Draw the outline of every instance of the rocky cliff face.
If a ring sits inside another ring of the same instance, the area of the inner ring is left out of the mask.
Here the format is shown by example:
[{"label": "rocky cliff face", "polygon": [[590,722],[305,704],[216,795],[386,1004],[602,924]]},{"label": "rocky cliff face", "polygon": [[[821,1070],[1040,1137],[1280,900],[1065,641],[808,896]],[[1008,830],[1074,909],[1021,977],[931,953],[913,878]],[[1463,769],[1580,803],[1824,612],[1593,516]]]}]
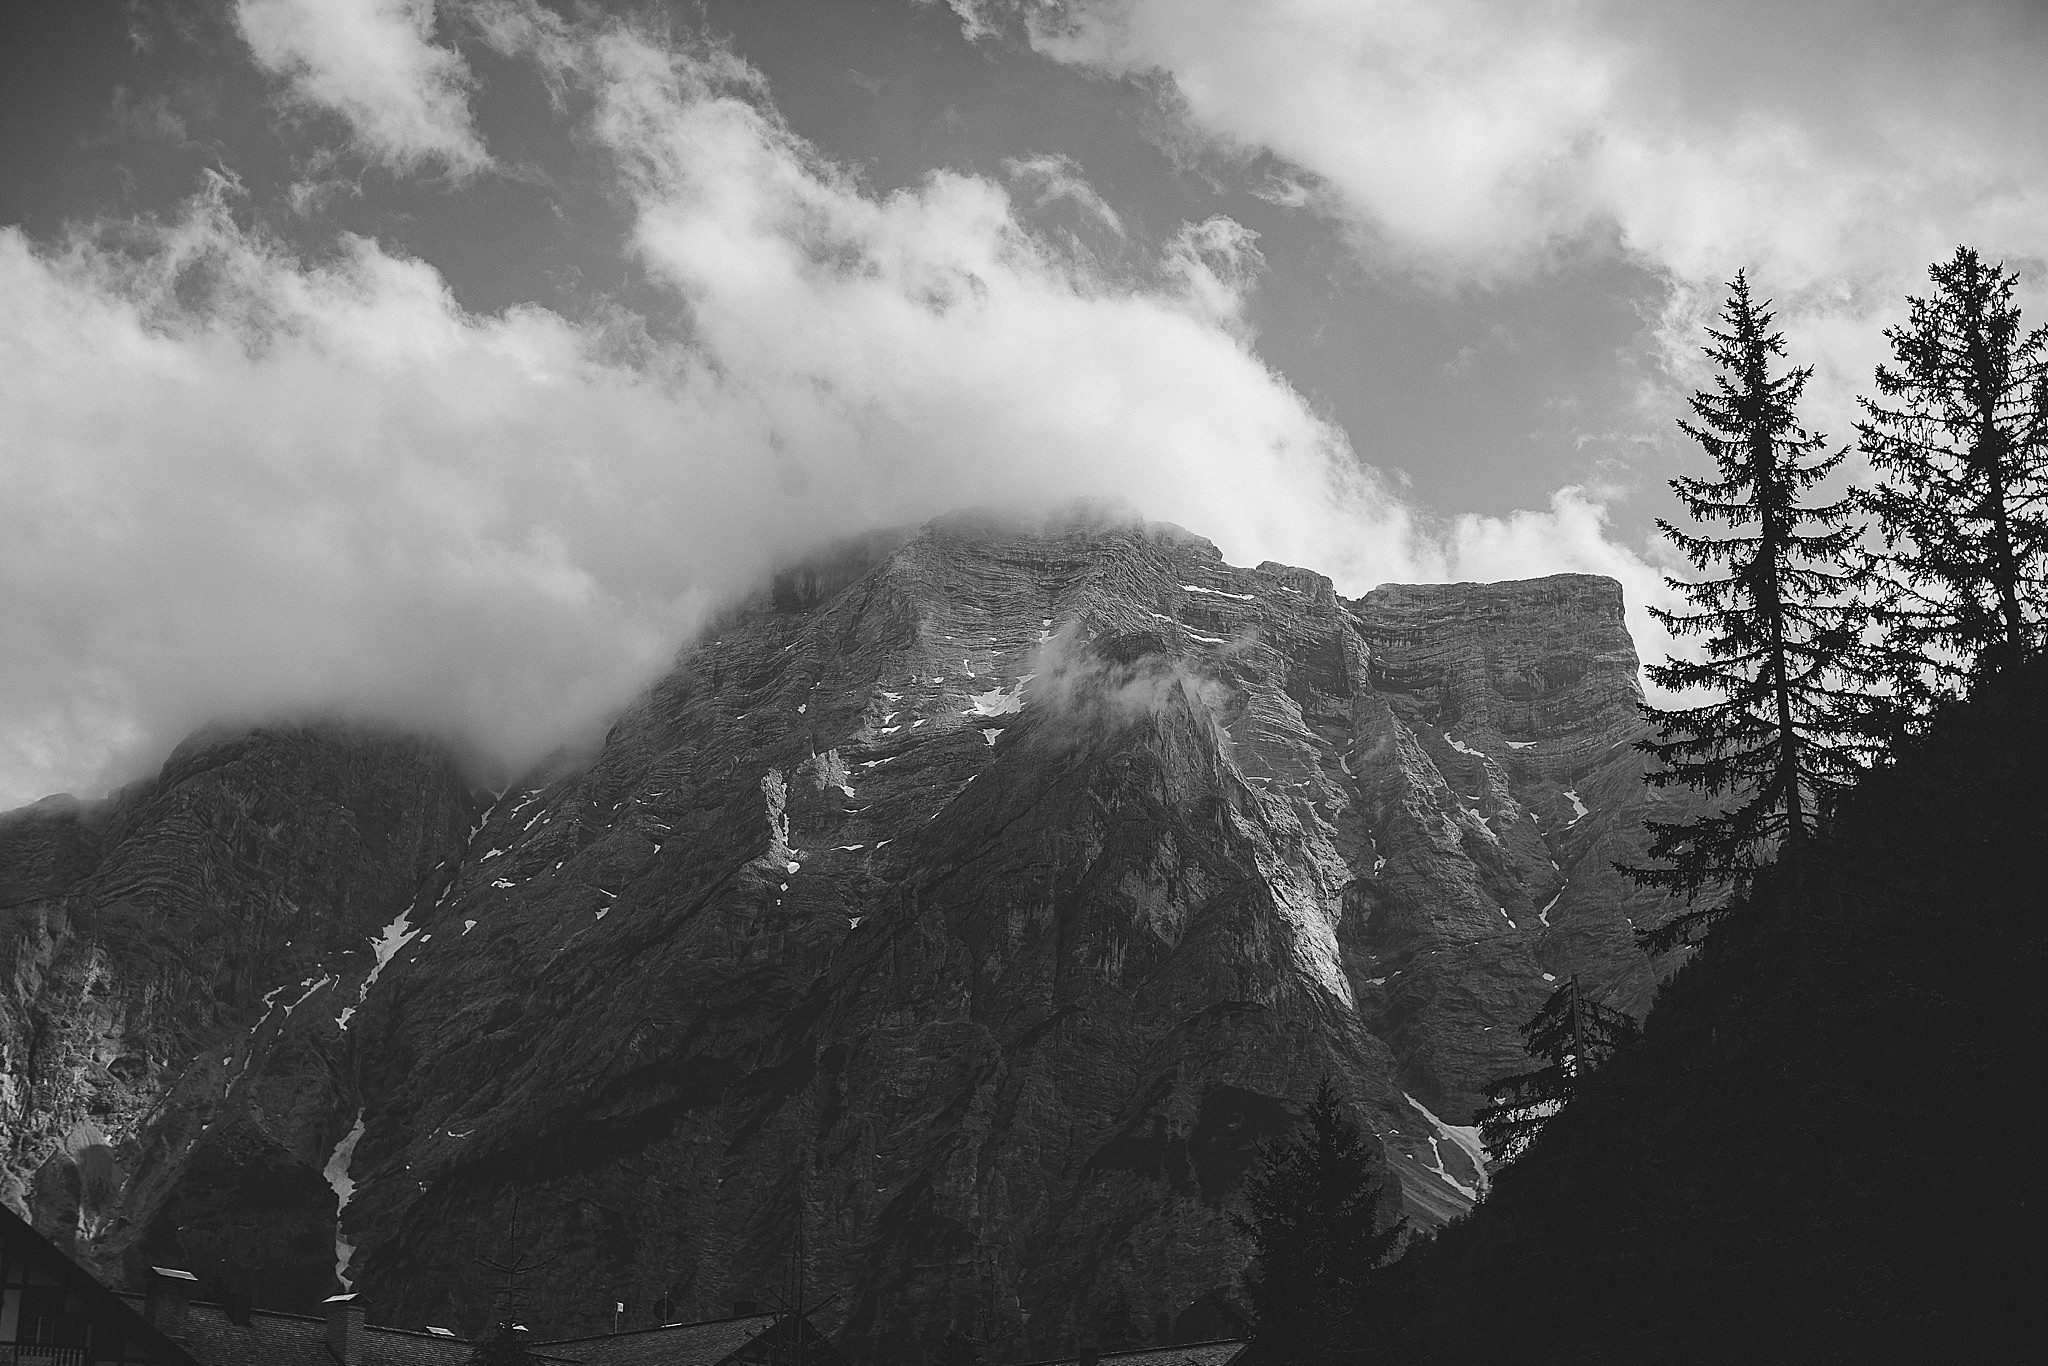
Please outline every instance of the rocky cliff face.
[{"label": "rocky cliff face", "polygon": [[575,771],[514,787],[473,815],[447,757],[417,742],[294,731],[191,746],[156,782],[96,813],[32,809],[0,829],[0,924],[13,970],[3,1060],[14,1170],[44,1223],[81,1231],[102,1260],[168,1258],[300,1295],[341,1265],[392,1322],[476,1318],[506,1229],[555,1257],[529,1315],[561,1329],[603,1327],[613,1302],[708,1314],[779,1284],[800,1227],[810,1283],[856,1356],[914,1360],[954,1323],[976,1329],[1007,1356],[1151,1337],[1241,1267],[1230,1202],[1261,1141],[1284,1131],[1325,1072],[1381,1139],[1412,1213],[1433,1220],[1465,1208],[1484,1179],[1467,1125],[1486,1079],[1522,1065],[1516,1029],[1565,973],[1638,1011],[1656,982],[1631,926],[1669,913],[1610,871],[1642,850],[1634,663],[1616,584],[1580,575],[1513,584],[1386,588],[1346,601],[1320,575],[1271,564],[1236,569],[1188,533],[1085,511],[1030,525],[958,516],[793,570],[705,635]]},{"label": "rocky cliff face", "polygon": [[[217,1228],[195,1230],[203,1251],[247,1269],[255,1289],[300,1300],[325,1286],[321,1250],[332,1245],[333,1196],[303,1164],[319,1148],[345,1062],[325,1040],[286,1033],[295,1011],[369,958],[368,941],[412,896],[435,864],[459,855],[473,804],[450,757],[418,739],[358,734],[331,726],[195,737],[171,757],[159,776],[92,807],[56,798],[0,819],[0,1134],[0,1196],[88,1256],[133,1243],[137,1210],[153,1215],[233,1190]],[[286,1058],[310,1051],[275,1090],[266,1064],[278,1049]],[[289,1217],[271,1218],[280,1185],[302,1195]],[[217,1168],[223,1177],[209,1196],[191,1177]]]}]

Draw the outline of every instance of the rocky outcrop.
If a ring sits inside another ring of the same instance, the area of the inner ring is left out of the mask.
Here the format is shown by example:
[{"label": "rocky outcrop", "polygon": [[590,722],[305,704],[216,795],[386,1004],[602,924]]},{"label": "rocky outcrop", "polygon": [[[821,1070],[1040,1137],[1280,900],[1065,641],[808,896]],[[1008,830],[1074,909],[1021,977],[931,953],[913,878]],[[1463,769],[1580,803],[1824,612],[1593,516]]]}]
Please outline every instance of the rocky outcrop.
[{"label": "rocky outcrop", "polygon": [[[554,1258],[528,1316],[564,1331],[604,1326],[613,1301],[707,1313],[780,1285],[796,1245],[841,1339],[858,1358],[913,1359],[956,1324],[1015,1356],[1151,1337],[1241,1269],[1232,1198],[1264,1139],[1285,1132],[1325,1073],[1379,1138],[1413,1215],[1431,1221],[1465,1208],[1484,1181],[1468,1122],[1486,1079],[1522,1065],[1516,1028],[1566,973],[1638,1010],[1657,979],[1631,928],[1669,910],[1623,886],[1609,864],[1641,855],[1635,665],[1613,583],[1580,575],[1517,584],[1384,588],[1352,601],[1304,569],[1231,567],[1197,536],[1086,509],[1031,524],[961,515],[791,570],[711,629],[615,726],[592,763],[504,791],[466,836],[459,785],[418,748],[377,876],[315,859],[325,892],[295,894],[294,949],[216,1007],[187,1009],[190,1063],[107,1131],[128,1179],[94,1246],[107,1259],[145,1247],[234,1274],[260,1254],[309,1283],[339,1259],[385,1318],[474,1320],[488,1301],[485,1254],[513,1227]],[[31,812],[0,838],[2,866],[96,905],[112,855],[158,824]],[[43,1140],[68,1132],[66,1115],[36,1101]],[[313,765],[304,800],[340,804]],[[200,837],[164,823],[164,849]]]},{"label": "rocky outcrop", "polygon": [[[0,1110],[6,1199],[53,1235],[105,1260],[136,1244],[167,1199],[201,1204],[233,1194],[213,1218],[185,1218],[187,1245],[256,1276],[255,1288],[297,1298],[324,1287],[327,1277],[270,1278],[272,1229],[256,1229],[268,1187],[258,1151],[280,1172],[298,1172],[318,1148],[342,1061],[284,1033],[292,1015],[369,957],[369,940],[411,899],[433,865],[460,852],[473,803],[450,756],[423,742],[318,726],[196,737],[172,756],[158,777],[93,806],[57,798],[0,820]],[[296,1213],[332,1246],[333,1198],[316,1179]],[[208,1170],[220,1173],[215,1190],[202,1194]]]}]

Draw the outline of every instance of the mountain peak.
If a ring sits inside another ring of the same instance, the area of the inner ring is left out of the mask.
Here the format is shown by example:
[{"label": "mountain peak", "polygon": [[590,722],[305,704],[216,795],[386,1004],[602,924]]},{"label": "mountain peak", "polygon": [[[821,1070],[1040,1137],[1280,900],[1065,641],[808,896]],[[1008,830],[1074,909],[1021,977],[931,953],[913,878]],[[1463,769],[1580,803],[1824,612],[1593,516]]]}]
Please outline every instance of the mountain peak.
[{"label": "mountain peak", "polygon": [[[496,1235],[516,1194],[521,1226],[560,1258],[531,1314],[564,1332],[602,1326],[583,1287],[705,1310],[755,1290],[803,1221],[818,1283],[844,1293],[835,1332],[855,1355],[880,1359],[981,1313],[1028,1354],[1111,1320],[1135,1339],[1235,1281],[1245,1250],[1230,1211],[1261,1140],[1286,1131],[1324,1074],[1378,1140],[1415,1216],[1436,1221],[1466,1208],[1485,1179],[1463,1129],[1488,1079],[1520,1066],[1518,1027],[1566,972],[1633,1009],[1656,982],[1631,925],[1666,911],[1616,882],[1647,802],[1631,737],[1634,664],[1613,583],[1580,575],[1503,585],[1387,586],[1347,601],[1308,569],[1229,566],[1209,541],[1119,508],[1088,505],[1023,516],[976,511],[854,540],[791,567],[704,632],[580,767],[532,775],[475,815],[446,764],[305,731],[186,773],[7,913],[140,934],[169,910],[239,976],[195,1000],[136,957],[108,990],[138,1003],[118,1018],[90,1009],[78,988],[101,941],[72,928],[36,940],[33,1001],[62,1057],[127,1056],[174,1028],[191,1041],[171,1066],[136,1078],[107,1130],[131,1175],[96,1255],[170,1257],[224,1275],[256,1263],[280,1293],[345,1270],[394,1322],[482,1313],[490,1292],[470,1254]],[[4,1094],[35,1098],[9,1122],[59,1137],[106,1089],[90,1072],[35,1074]],[[347,832],[374,832],[391,878],[319,872],[367,846]],[[39,1155],[18,1171],[31,1192],[66,1188]],[[283,1252],[327,1221],[336,1256]]]}]

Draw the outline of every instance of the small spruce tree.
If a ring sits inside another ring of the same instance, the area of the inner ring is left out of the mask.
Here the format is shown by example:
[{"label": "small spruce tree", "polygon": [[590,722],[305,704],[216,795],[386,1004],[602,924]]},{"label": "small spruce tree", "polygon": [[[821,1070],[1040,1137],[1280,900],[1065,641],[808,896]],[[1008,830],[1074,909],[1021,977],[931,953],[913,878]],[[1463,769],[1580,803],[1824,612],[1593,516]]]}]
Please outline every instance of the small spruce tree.
[{"label": "small spruce tree", "polygon": [[523,1346],[523,1335],[509,1319],[499,1319],[485,1335],[475,1343],[468,1359],[471,1366],[530,1366],[537,1360]]},{"label": "small spruce tree", "polygon": [[1910,298],[1907,324],[1886,330],[1894,360],[1876,371],[1877,398],[1862,398],[1861,444],[1879,480],[1863,497],[1884,542],[1884,553],[1870,555],[1874,617],[1882,635],[1892,730],[1912,730],[1935,702],[1961,695],[1983,668],[2019,659],[2043,647],[2044,605],[2048,605],[2048,327],[2026,332],[2013,297],[2017,274],[1983,262],[1975,251],[1959,247],[1951,259],[1931,266],[1932,294]]},{"label": "small spruce tree", "polygon": [[[1706,577],[1667,581],[1692,610],[1652,612],[1677,638],[1702,641],[1703,660],[1670,659],[1647,670],[1656,685],[1703,699],[1668,709],[1643,707],[1657,733],[1636,745],[1659,761],[1647,776],[1653,786],[1693,786],[1713,803],[1708,812],[1688,822],[1648,822],[1654,867],[1622,869],[1644,885],[1697,897],[1704,889],[1741,889],[1763,859],[1810,836],[1833,798],[1852,782],[1870,748],[1855,720],[1860,697],[1853,571],[1844,563],[1862,530],[1851,523],[1852,497],[1814,506],[1806,497],[1840,462],[1844,453],[1824,454],[1825,438],[1798,425],[1796,410],[1811,367],[1773,371],[1785,348],[1767,303],[1753,300],[1745,274],[1738,274],[1705,354],[1719,367],[1714,386],[1689,400],[1696,419],[1679,425],[1713,459],[1718,478],[1675,478],[1671,485],[1695,522],[1729,527],[1727,535],[1691,534],[1660,520],[1659,528]],[[1682,941],[1720,909],[1710,906],[1681,916],[1647,937],[1659,948]]]},{"label": "small spruce tree", "polygon": [[1550,1117],[1572,1100],[1582,1079],[1618,1052],[1632,1045],[1640,1034],[1634,1017],[1591,1000],[1581,992],[1575,975],[1553,993],[1534,1017],[1520,1029],[1528,1052],[1545,1064],[1532,1071],[1500,1078],[1488,1088],[1489,1104],[1478,1111],[1477,1122],[1491,1162],[1502,1165],[1519,1157]]},{"label": "small spruce tree", "polygon": [[1405,1226],[1397,1217],[1381,1227],[1386,1181],[1381,1163],[1356,1125],[1345,1116],[1329,1078],[1320,1083],[1303,1125],[1292,1137],[1267,1145],[1244,1191],[1251,1217],[1238,1219],[1239,1228],[1253,1241],[1255,1258],[1245,1284],[1261,1358],[1309,1366],[1346,1360],[1356,1351],[1358,1331],[1377,1272],[1398,1246]]}]

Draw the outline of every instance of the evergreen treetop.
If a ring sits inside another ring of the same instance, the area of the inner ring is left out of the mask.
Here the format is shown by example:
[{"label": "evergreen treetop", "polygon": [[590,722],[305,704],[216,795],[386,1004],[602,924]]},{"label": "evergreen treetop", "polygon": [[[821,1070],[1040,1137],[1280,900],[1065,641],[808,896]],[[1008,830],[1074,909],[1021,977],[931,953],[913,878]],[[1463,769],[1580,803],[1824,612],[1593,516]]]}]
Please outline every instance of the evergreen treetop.
[{"label": "evergreen treetop", "polygon": [[[1728,535],[1690,534],[1660,519],[1659,528],[1705,576],[1695,580],[1666,579],[1691,610],[1651,610],[1675,638],[1700,640],[1704,659],[1671,658],[1647,669],[1654,684],[1703,699],[1669,709],[1643,708],[1657,733],[1636,746],[1660,761],[1647,777],[1652,786],[1692,786],[1717,803],[1707,814],[1683,823],[1648,822],[1656,867],[1623,869],[1642,884],[1693,895],[1708,887],[1745,885],[1759,863],[1781,844],[1796,844],[1812,834],[1829,802],[1854,779],[1867,748],[1852,719],[1859,691],[1848,665],[1855,656],[1854,575],[1842,563],[1861,534],[1850,497],[1815,505],[1809,493],[1839,465],[1845,452],[1825,454],[1825,438],[1800,426],[1796,413],[1811,367],[1776,368],[1786,351],[1767,304],[1753,300],[1745,274],[1738,274],[1705,353],[1717,366],[1714,386],[1689,400],[1695,418],[1679,425],[1713,460],[1716,478],[1679,477],[1671,485],[1695,522],[1728,528]],[[1688,928],[1712,910],[1681,918]]]},{"label": "evergreen treetop", "polygon": [[1908,322],[1886,331],[1894,359],[1876,370],[1877,398],[1862,398],[1861,445],[1880,481],[1863,496],[1884,540],[1885,554],[1868,557],[1888,682],[1904,716],[1925,712],[1934,701],[1961,695],[1982,667],[2015,660],[2042,648],[2048,586],[2048,327],[2026,332],[2013,297],[2017,273],[1983,262],[1975,251],[1961,246],[1950,260],[1931,266],[1932,294],[1908,299]]},{"label": "evergreen treetop", "polygon": [[1546,1121],[1573,1098],[1583,1077],[1638,1039],[1638,1024],[1630,1014],[1597,1003],[1581,993],[1576,975],[1559,987],[1521,1030],[1528,1052],[1546,1064],[1536,1070],[1501,1078],[1488,1087],[1489,1103],[1475,1117],[1489,1156],[1496,1164],[1511,1161],[1527,1148]]},{"label": "evergreen treetop", "polygon": [[1344,1112],[1327,1076],[1320,1084],[1301,1128],[1291,1138],[1268,1145],[1243,1193],[1251,1215],[1237,1222],[1254,1244],[1255,1259],[1245,1284],[1255,1322],[1253,1337],[1264,1359],[1311,1365],[1348,1360],[1354,1351],[1373,1279],[1400,1242],[1405,1226],[1397,1217],[1382,1228],[1381,1207],[1388,1179],[1372,1145]]}]

